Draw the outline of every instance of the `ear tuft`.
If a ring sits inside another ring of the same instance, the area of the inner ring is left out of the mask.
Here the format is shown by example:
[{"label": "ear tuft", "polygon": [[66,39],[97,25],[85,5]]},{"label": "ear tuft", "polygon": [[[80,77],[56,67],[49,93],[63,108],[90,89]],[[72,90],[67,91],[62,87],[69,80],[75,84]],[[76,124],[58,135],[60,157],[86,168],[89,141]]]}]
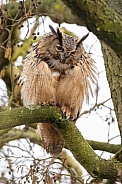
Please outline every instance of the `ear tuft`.
[{"label": "ear tuft", "polygon": [[53,27],[50,25],[49,26],[49,27],[51,31],[53,34],[57,34]]},{"label": "ear tuft", "polygon": [[83,42],[89,35],[89,31],[86,35],[81,38],[80,42]]},{"label": "ear tuft", "polygon": [[59,41],[60,46],[62,46],[62,34],[59,29],[58,27],[57,32],[57,33]]},{"label": "ear tuft", "polygon": [[77,44],[76,47],[76,51],[77,49],[81,42],[82,43],[89,35],[89,33],[88,33],[84,36],[83,36]]}]

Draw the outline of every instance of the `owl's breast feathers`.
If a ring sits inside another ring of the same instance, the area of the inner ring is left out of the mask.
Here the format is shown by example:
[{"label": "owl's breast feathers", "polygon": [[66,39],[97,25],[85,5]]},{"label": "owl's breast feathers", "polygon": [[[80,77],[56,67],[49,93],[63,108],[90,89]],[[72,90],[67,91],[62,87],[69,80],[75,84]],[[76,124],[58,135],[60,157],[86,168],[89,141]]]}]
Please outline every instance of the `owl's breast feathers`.
[{"label": "owl's breast feathers", "polygon": [[[23,84],[21,90],[21,95],[25,106],[29,105],[50,104],[54,104],[59,106],[65,114],[67,118],[77,119],[82,107],[82,105],[84,98],[89,99],[89,93],[93,94],[91,84],[96,82],[96,70],[94,62],[87,52],[84,49],[81,41],[73,37],[63,34],[59,30],[56,32],[51,26],[51,33],[47,34],[42,38],[34,49],[26,58],[22,63],[22,67],[21,76],[19,80],[19,84]],[[59,133],[57,129],[47,123],[40,123],[38,127],[40,133],[44,142],[47,151],[53,154],[58,154],[61,150],[64,144],[64,140]]]}]

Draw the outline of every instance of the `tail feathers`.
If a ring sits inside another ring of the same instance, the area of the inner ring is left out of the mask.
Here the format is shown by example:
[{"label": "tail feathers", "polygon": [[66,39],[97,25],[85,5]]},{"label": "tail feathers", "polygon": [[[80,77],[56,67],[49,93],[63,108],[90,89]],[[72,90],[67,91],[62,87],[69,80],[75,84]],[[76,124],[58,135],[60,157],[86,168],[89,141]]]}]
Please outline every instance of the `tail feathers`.
[{"label": "tail feathers", "polygon": [[64,140],[60,134],[59,133],[57,129],[55,129],[53,125],[46,123],[39,123],[38,126],[38,131],[41,136],[43,141],[44,147],[48,153],[52,154],[53,155],[57,155],[61,152],[63,147],[64,147]]}]

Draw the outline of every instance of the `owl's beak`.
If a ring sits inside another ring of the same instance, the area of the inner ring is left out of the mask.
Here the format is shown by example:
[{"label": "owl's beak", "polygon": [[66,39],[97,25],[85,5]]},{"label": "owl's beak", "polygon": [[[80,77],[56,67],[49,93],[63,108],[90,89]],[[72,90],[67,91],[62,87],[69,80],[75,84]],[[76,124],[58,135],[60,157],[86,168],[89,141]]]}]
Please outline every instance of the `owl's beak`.
[{"label": "owl's beak", "polygon": [[62,58],[64,59],[61,59],[61,63],[65,63],[66,62],[66,58]]},{"label": "owl's beak", "polygon": [[66,53],[64,52],[62,52],[59,58],[61,63],[65,63],[67,58],[66,55]]}]

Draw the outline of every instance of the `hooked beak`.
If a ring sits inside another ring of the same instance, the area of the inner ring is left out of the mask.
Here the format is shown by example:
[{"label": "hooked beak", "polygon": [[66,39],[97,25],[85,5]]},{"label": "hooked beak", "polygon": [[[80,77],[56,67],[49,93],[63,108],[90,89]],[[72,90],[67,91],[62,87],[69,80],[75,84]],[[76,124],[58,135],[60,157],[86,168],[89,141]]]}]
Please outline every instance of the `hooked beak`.
[{"label": "hooked beak", "polygon": [[65,63],[67,58],[65,57],[60,57],[60,61],[61,63]]},{"label": "hooked beak", "polygon": [[59,58],[61,63],[65,63],[67,58],[66,53],[64,52],[62,52]]}]

